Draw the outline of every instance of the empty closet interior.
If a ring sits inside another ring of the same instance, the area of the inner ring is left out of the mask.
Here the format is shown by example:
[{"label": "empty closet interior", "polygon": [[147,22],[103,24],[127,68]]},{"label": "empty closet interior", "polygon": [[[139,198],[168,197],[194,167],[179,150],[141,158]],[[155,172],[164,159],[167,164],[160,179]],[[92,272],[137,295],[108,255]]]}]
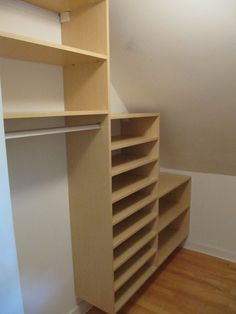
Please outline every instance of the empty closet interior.
[{"label": "empty closet interior", "polygon": [[[0,30],[1,79],[3,99],[5,134],[17,249],[23,296],[27,312],[32,313],[34,304],[45,287],[63,285],[64,289],[57,294],[58,299],[78,297],[108,313],[117,313],[188,235],[191,181],[191,177],[160,173],[160,115],[156,113],[137,113],[111,114],[109,106],[109,55],[108,0],[89,1],[29,0],[20,2],[23,10],[35,10],[35,31],[11,25],[8,31]],[[43,38],[39,38],[40,27],[36,25],[42,9],[47,9],[49,29]],[[56,28],[50,28],[52,20]],[[52,270],[50,265],[58,265]]]}]

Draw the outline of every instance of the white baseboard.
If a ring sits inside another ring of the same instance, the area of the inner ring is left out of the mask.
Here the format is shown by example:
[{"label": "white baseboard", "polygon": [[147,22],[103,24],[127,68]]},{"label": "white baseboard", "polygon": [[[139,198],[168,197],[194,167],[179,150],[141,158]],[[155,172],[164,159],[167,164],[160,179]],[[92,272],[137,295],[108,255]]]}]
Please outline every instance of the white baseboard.
[{"label": "white baseboard", "polygon": [[86,302],[81,300],[75,308],[68,313],[69,314],[84,314],[88,312],[91,308],[92,306]]},{"label": "white baseboard", "polygon": [[233,262],[236,262],[236,252],[226,251],[228,250],[221,249],[214,247],[207,246],[203,244],[199,243],[195,243],[187,241],[184,245],[184,248],[199,252],[203,253],[216,257]]}]

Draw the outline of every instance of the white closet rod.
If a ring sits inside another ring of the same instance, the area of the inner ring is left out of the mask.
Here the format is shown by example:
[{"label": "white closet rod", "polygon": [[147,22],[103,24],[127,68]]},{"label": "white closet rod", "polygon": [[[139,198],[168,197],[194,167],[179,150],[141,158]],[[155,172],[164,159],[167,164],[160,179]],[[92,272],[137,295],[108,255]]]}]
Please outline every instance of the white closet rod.
[{"label": "white closet rod", "polygon": [[50,128],[21,131],[7,132],[5,134],[5,139],[13,139],[29,137],[39,136],[55,134],[67,133],[83,131],[95,130],[100,129],[100,124],[94,124],[92,125],[85,125],[70,127]]}]

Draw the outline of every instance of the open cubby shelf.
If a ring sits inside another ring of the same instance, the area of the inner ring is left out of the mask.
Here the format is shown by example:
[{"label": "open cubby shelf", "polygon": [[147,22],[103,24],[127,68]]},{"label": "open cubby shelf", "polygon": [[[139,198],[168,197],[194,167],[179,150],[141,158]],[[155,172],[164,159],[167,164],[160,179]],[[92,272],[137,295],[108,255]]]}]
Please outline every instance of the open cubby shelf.
[{"label": "open cubby shelf", "polygon": [[127,218],[133,214],[139,211],[146,206],[151,203],[157,200],[157,196],[155,194],[151,193],[149,194],[142,191],[139,191],[139,192],[132,194],[119,202],[113,204],[113,225],[115,225],[120,222]]},{"label": "open cubby shelf", "polygon": [[147,229],[149,228],[145,228],[140,231],[131,237],[127,240],[121,245],[114,250],[114,263],[113,265],[114,271],[118,269],[121,266],[147,244],[153,241],[157,235],[157,232],[153,230]]},{"label": "open cubby shelf", "polygon": [[113,150],[117,150],[119,149],[137,145],[151,142],[158,140],[158,138],[154,136],[151,137],[147,136],[131,136],[125,135],[127,136],[113,136],[112,138],[111,145],[111,149]]},{"label": "open cubby shelf", "polygon": [[159,187],[159,198],[160,198],[172,191],[181,185],[190,180],[190,177],[188,176],[172,174],[173,173],[160,172],[160,179],[161,183]]},{"label": "open cubby shelf", "polygon": [[156,254],[157,250],[158,249],[148,246],[142,249],[137,253],[121,267],[115,272],[115,283],[114,281],[115,287],[115,291],[119,290],[141,267],[145,264]]},{"label": "open cubby shelf", "polygon": [[166,200],[165,203],[159,204],[159,214],[158,231],[160,232],[174,220],[185,211],[188,210],[189,206],[190,205],[182,206],[182,204],[177,202],[178,203],[171,201],[173,200]]},{"label": "open cubby shelf", "polygon": [[157,267],[149,264],[147,262],[140,270],[117,292],[115,300],[116,300],[115,305],[115,312],[118,312],[127,302],[137,291],[151,276],[157,269]]},{"label": "open cubby shelf", "polygon": [[186,211],[169,225],[159,233],[159,237],[158,258],[158,266],[160,266],[169,256],[186,238],[188,234],[189,226],[189,211]]},{"label": "open cubby shelf", "polygon": [[115,248],[133,235],[144,227],[151,223],[157,217],[157,213],[155,212],[148,212],[147,214],[146,210],[141,210],[143,211],[139,212],[128,218],[124,221],[114,227],[114,233],[113,231],[114,236],[113,241],[113,247]]},{"label": "open cubby shelf", "polygon": [[117,154],[112,157],[112,176],[114,176],[128,171],[139,167],[153,162],[158,160],[157,156],[141,156],[134,154],[135,155],[121,154]]},{"label": "open cubby shelf", "polygon": [[139,175],[131,174],[126,174],[124,175],[115,177],[113,180],[113,185],[112,202],[114,203],[150,185],[158,181],[158,177],[153,176],[152,177]]}]

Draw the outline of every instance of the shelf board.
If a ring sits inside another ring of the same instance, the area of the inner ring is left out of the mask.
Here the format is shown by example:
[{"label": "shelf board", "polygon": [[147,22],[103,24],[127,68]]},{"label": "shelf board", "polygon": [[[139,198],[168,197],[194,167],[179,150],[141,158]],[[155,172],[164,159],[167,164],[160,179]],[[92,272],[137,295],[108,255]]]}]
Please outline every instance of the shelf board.
[{"label": "shelf board", "polygon": [[100,110],[102,111],[61,111],[37,112],[5,112],[4,114],[4,118],[5,120],[10,119],[15,119],[34,118],[38,118],[57,117],[62,117],[77,116],[96,115],[103,115],[108,114],[108,112],[104,110],[105,111]]},{"label": "shelf board", "polygon": [[113,120],[127,119],[136,118],[154,117],[159,117],[159,114],[157,113],[124,113],[122,114],[114,114],[110,115],[110,119]]},{"label": "shelf board", "polygon": [[114,155],[112,158],[112,169],[111,173],[113,177],[114,176],[128,171],[139,167],[153,162],[158,160],[158,157],[154,156],[146,156],[132,155],[124,154],[120,154],[118,155]]},{"label": "shelf board", "polygon": [[114,233],[113,244],[113,248],[117,247],[133,235],[143,228],[149,224],[157,218],[157,214],[158,213],[154,212],[147,213],[145,209],[143,212],[140,212],[129,218],[115,227]]},{"label": "shelf board", "polygon": [[145,229],[140,231],[130,238],[124,243],[115,250],[114,255],[114,261],[113,265],[114,271],[118,269],[120,267],[141,249],[146,245],[152,241],[157,235],[157,231]]},{"label": "shelf board", "polygon": [[188,209],[190,205],[184,205],[183,203],[179,202],[175,202],[172,200],[166,200],[164,201],[166,202],[161,205],[159,202],[159,212],[158,231],[160,232],[166,227],[179,216]]},{"label": "shelf board", "polygon": [[167,228],[162,231],[159,236],[158,260],[158,268],[169,256],[186,238],[188,234],[188,229],[184,228],[181,228],[177,230],[176,229],[167,227]]},{"label": "shelf board", "polygon": [[115,308],[115,312],[118,312],[127,302],[141,287],[151,276],[157,269],[157,267],[153,266],[145,266],[137,273],[133,276],[131,280],[126,283],[126,285],[119,290],[119,294],[116,298]]},{"label": "shelf board", "polygon": [[24,0],[24,1],[29,3],[40,7],[51,11],[60,13],[68,11],[73,11],[80,7],[85,5],[89,5],[95,3],[101,2],[103,0]]},{"label": "shelf board", "polygon": [[114,287],[115,291],[119,290],[144,264],[145,264],[157,253],[157,249],[156,249],[152,247],[147,247],[149,248],[144,248],[141,250],[136,254],[125,264],[115,273],[116,278],[114,283]]},{"label": "shelf board", "polygon": [[15,34],[0,32],[0,57],[40,63],[59,65],[67,65],[84,63],[102,61],[106,60],[107,58],[105,55],[85,50],[72,47],[49,42],[34,39]]},{"label": "shelf board", "polygon": [[160,198],[172,191],[181,185],[187,182],[192,178],[188,176],[187,176],[172,174],[170,173],[160,172],[159,183],[159,198]]},{"label": "shelf board", "polygon": [[120,149],[137,145],[151,142],[159,140],[158,139],[158,137],[137,136],[136,137],[124,136],[123,136],[113,136],[111,142],[111,150],[116,150]]},{"label": "shelf board", "polygon": [[129,174],[124,174],[120,176],[118,176],[113,178],[112,189],[113,187],[112,199],[112,203],[114,203],[146,187],[152,184],[153,183],[157,182],[158,178],[157,176],[151,176],[153,177],[148,176],[144,176]]},{"label": "shelf board", "polygon": [[113,226],[117,224],[143,208],[153,202],[157,200],[157,195],[153,194],[148,195],[146,194],[139,193],[138,195],[134,194],[117,203],[113,205],[113,221],[112,219]]}]

